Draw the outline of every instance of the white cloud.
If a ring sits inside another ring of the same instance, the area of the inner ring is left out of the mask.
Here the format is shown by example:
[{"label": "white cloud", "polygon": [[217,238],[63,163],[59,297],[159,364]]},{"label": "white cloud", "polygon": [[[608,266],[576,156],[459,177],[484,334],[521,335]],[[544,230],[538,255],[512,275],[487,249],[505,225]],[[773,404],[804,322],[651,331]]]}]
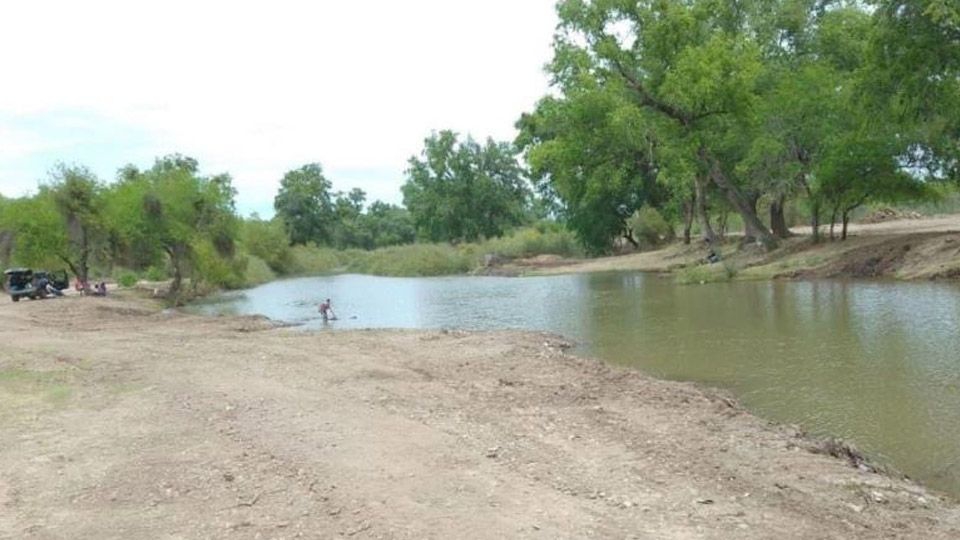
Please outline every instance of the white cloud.
[{"label": "white cloud", "polygon": [[[339,188],[361,187],[396,202],[407,158],[418,151],[431,129],[451,128],[480,137],[512,138],[514,120],[547,90],[541,67],[550,57],[550,40],[555,21],[552,0],[476,0],[205,2],[174,0],[161,3],[118,1],[23,2],[6,5],[0,36],[4,85],[0,85],[0,113],[40,116],[65,111],[82,111],[147,133],[156,154],[178,151],[197,157],[208,171],[231,171],[241,194],[241,207],[265,208],[283,172],[307,162],[320,161]],[[378,177],[341,186],[336,172],[377,171]],[[117,166],[132,158],[117,154]]]},{"label": "white cloud", "polygon": [[0,125],[0,161],[9,160],[20,159],[46,148],[39,134],[33,132],[28,130],[18,129],[7,126]]}]

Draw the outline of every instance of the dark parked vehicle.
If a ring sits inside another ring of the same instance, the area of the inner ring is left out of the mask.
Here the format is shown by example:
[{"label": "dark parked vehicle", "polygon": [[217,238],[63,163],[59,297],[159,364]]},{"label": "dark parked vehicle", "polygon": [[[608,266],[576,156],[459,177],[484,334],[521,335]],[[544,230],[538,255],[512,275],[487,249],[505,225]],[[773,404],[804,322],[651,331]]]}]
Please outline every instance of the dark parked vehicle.
[{"label": "dark parked vehicle", "polygon": [[34,272],[34,285],[36,286],[40,280],[45,280],[54,288],[59,291],[69,288],[69,280],[67,272],[65,270],[55,271],[50,271],[38,270]]},{"label": "dark parked vehicle", "polygon": [[22,268],[7,269],[4,273],[7,291],[14,302],[18,302],[23,297],[35,298],[36,291],[33,285],[33,270]]},{"label": "dark parked vehicle", "polygon": [[15,268],[4,271],[7,291],[13,301],[17,302],[24,297],[32,299],[44,298],[52,294],[57,295],[62,295],[61,291],[69,286],[68,276],[65,271],[49,272],[40,270],[36,272],[27,268]]}]

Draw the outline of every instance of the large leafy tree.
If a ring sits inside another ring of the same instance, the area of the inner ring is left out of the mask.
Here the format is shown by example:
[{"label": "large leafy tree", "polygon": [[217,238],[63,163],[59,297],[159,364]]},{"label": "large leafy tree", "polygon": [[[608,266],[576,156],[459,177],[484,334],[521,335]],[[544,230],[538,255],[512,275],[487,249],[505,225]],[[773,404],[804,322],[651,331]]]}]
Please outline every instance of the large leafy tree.
[{"label": "large leafy tree", "polygon": [[[849,132],[863,130],[861,108],[853,92],[862,69],[864,53],[870,30],[870,16],[860,7],[839,1],[805,0],[781,0],[776,8],[762,17],[764,66],[761,89],[751,125],[749,150],[737,166],[740,173],[770,198],[770,222],[774,233],[781,237],[789,235],[784,210],[788,199],[803,195],[809,204],[813,237],[818,240],[820,221],[825,203],[814,173],[839,141],[851,141],[856,138]],[[891,136],[890,130],[882,130],[885,136]]]},{"label": "large leafy tree", "polygon": [[617,89],[603,89],[586,80],[583,87],[570,90],[564,98],[548,97],[543,99],[532,114],[523,115],[517,125],[520,130],[517,142],[526,152],[533,180],[540,190],[555,194],[563,203],[562,211],[566,222],[589,251],[596,253],[608,252],[614,239],[619,235],[636,244],[627,225],[627,219],[645,204],[659,204],[664,197],[664,190],[657,185],[656,142],[640,111]]},{"label": "large leafy tree", "polygon": [[907,157],[914,168],[923,169],[933,177],[960,180],[960,5],[954,0],[875,0],[874,29],[868,50],[868,64],[864,81],[864,96],[872,101],[877,111],[898,120],[902,137],[911,144]]},{"label": "large leafy tree", "polygon": [[241,269],[235,258],[235,241],[239,232],[239,221],[235,214],[234,201],[235,193],[229,175],[199,176],[196,160],[174,155],[158,159],[150,169],[142,172],[130,166],[121,170],[120,178],[114,189],[107,213],[116,235],[128,249],[141,246],[166,255],[173,275],[170,294],[175,301],[179,300],[184,277],[193,276],[195,285],[200,278],[228,286],[236,281],[236,276]]},{"label": "large leafy tree", "polygon": [[404,208],[375,200],[361,217],[361,225],[370,241],[368,248],[376,248],[394,245],[414,243],[416,231],[410,212]]},{"label": "large leafy tree", "polygon": [[286,173],[281,181],[281,186],[274,200],[274,206],[277,215],[285,224],[292,244],[306,244],[311,241],[320,244],[330,243],[333,239],[333,227],[335,219],[335,211],[330,191],[332,184],[324,176],[320,163],[311,163]]},{"label": "large leafy tree", "polygon": [[593,0],[563,0],[557,5],[560,22],[555,40],[555,57],[551,67],[558,87],[564,92],[579,86],[584,78],[594,79],[606,86],[623,87],[629,91],[633,105],[642,112],[650,124],[659,126],[657,140],[670,147],[670,153],[679,159],[697,165],[692,169],[693,177],[711,182],[741,215],[748,232],[770,249],[777,241],[756,214],[756,198],[749,195],[735,173],[735,165],[745,147],[738,135],[750,121],[759,90],[758,82],[762,69],[762,52],[757,42],[756,20],[765,2],[722,2],[715,0],[691,0],[686,2]]},{"label": "large leafy tree", "polygon": [[95,251],[101,246],[104,238],[104,227],[102,214],[104,186],[87,167],[58,164],[51,173],[48,183],[42,186],[38,197],[51,197],[63,222],[63,229],[66,235],[65,248],[57,254],[79,279],[87,281],[89,277],[90,263]]},{"label": "large leafy tree", "polygon": [[334,215],[332,239],[332,244],[336,247],[342,249],[354,247],[368,248],[373,244],[368,232],[363,226],[361,221],[367,194],[361,189],[355,188],[346,193],[338,192],[334,201]]},{"label": "large leafy tree", "polygon": [[523,170],[516,159],[516,151],[512,145],[489,140],[482,145],[468,137],[462,143],[453,131],[442,131],[427,138],[421,156],[410,158],[406,182],[402,188],[404,203],[409,210],[420,236],[430,241],[468,241],[499,236],[509,227],[520,224],[525,220],[530,194]]},{"label": "large leafy tree", "polygon": [[68,241],[63,221],[53,197],[36,195],[7,201],[0,216],[0,257],[5,263],[40,268],[56,268],[63,264],[63,258],[69,255]]}]

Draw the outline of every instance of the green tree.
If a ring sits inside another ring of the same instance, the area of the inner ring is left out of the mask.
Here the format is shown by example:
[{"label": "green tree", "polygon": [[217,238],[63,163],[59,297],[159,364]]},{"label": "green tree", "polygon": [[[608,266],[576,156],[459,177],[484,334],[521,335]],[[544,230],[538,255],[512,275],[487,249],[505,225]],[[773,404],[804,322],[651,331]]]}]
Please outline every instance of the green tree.
[{"label": "green tree", "polygon": [[960,181],[960,44],[960,7],[955,0],[875,0],[874,29],[867,52],[868,62],[863,82],[863,95],[872,102],[875,111],[898,121],[902,138],[908,139],[910,148],[908,155],[912,167],[925,170],[932,177]]},{"label": "green tree", "polygon": [[354,188],[348,193],[338,192],[334,201],[334,212],[332,244],[339,249],[356,248],[370,249],[372,245],[372,239],[366,229],[362,226],[361,219],[367,194],[359,188]]},{"label": "green tree", "polygon": [[277,215],[286,226],[291,244],[305,244],[312,242],[323,244],[330,243],[333,239],[333,228],[335,214],[330,192],[332,185],[324,176],[321,165],[317,163],[311,163],[286,173],[281,181],[281,186],[274,200],[274,206]]},{"label": "green tree", "polygon": [[432,241],[468,241],[501,236],[507,228],[520,224],[525,220],[530,193],[523,171],[516,158],[516,150],[509,143],[499,143],[489,139],[482,146],[469,137],[462,143],[453,131],[442,131],[427,138],[420,158],[410,158],[406,182],[402,188],[404,203],[410,212],[420,237]]},{"label": "green tree", "polygon": [[776,246],[776,240],[757,215],[754,198],[744,193],[744,187],[735,174],[735,166],[744,145],[739,138],[744,123],[749,122],[759,89],[757,84],[762,67],[762,54],[757,42],[754,20],[764,7],[761,2],[719,2],[715,0],[692,0],[688,2],[627,2],[608,0],[563,0],[558,5],[559,24],[554,46],[555,56],[550,68],[557,86],[565,92],[581,86],[584,79],[593,79],[605,86],[623,87],[630,92],[634,106],[641,110],[650,125],[656,125],[657,141],[670,147],[671,153],[697,165],[694,177],[712,182],[743,218],[747,231],[769,248]]},{"label": "green tree", "polygon": [[0,194],[0,267],[7,267],[11,258],[14,245],[14,234],[8,223],[11,202]]},{"label": "green tree", "polygon": [[637,242],[627,224],[630,217],[645,204],[659,204],[666,191],[657,185],[656,144],[653,135],[641,113],[622,92],[610,88],[602,89],[588,82],[584,87],[570,90],[564,98],[547,97],[540,101],[534,113],[523,115],[516,125],[520,130],[516,144],[525,150],[532,178],[540,191],[557,197],[563,204],[561,212],[566,222],[587,250],[594,253],[609,252],[614,238],[623,237],[636,246]]},{"label": "green tree", "polygon": [[103,185],[88,168],[81,166],[69,166],[59,163],[51,173],[48,183],[42,186],[38,197],[51,197],[62,219],[67,241],[64,249],[57,254],[61,259],[80,280],[87,281],[89,277],[90,263],[96,249],[101,246],[104,238],[104,230],[102,212]]},{"label": "green tree", "polygon": [[118,171],[117,180],[105,193],[104,220],[107,228],[109,252],[113,261],[123,267],[139,270],[162,266],[167,256],[158,240],[152,222],[145,219],[146,203],[153,189],[150,179],[136,167],[129,165]]},{"label": "green tree", "polygon": [[35,195],[31,197],[23,197],[9,201],[0,215],[0,236],[5,237],[6,249],[6,259],[10,264],[41,268],[56,268],[63,263],[63,257],[68,255],[68,243],[63,221],[53,197],[47,196]]},{"label": "green tree", "polygon": [[235,191],[228,175],[206,177],[198,175],[196,160],[173,154],[157,160],[152,168],[142,172],[132,167],[122,168],[108,212],[111,225],[127,246],[142,245],[155,252],[159,250],[168,257],[173,279],[170,290],[171,297],[176,303],[181,300],[182,283],[185,277],[192,276],[194,285],[201,281],[230,286],[240,284],[239,275],[242,271],[242,260],[235,257],[239,223],[234,206]]},{"label": "green tree", "polygon": [[375,200],[369,207],[366,212],[361,218],[361,225],[366,232],[367,236],[371,240],[370,249],[389,246],[414,243],[416,236],[416,231],[412,217],[407,209]]},{"label": "green tree", "polygon": [[830,206],[830,237],[834,239],[834,225],[839,219],[842,226],[841,239],[846,239],[851,212],[871,200],[892,203],[908,200],[922,199],[929,193],[928,184],[905,172],[896,158],[899,153],[898,140],[872,126],[865,126],[863,130],[846,132],[831,140],[825,156],[815,172],[815,189],[820,197]]},{"label": "green tree", "polygon": [[817,0],[784,0],[769,14],[763,46],[765,64],[759,97],[748,136],[751,140],[748,152],[737,166],[739,172],[770,198],[770,221],[774,234],[782,238],[789,235],[784,213],[788,199],[804,195],[809,205],[813,238],[817,242],[823,205],[822,194],[816,190],[814,173],[832,147],[833,141],[844,139],[847,131],[860,129],[860,103],[852,94],[862,67],[871,24],[870,17],[861,7],[840,2],[821,2]]},{"label": "green tree", "polygon": [[288,273],[292,265],[292,257],[289,239],[283,224],[279,219],[263,220],[255,215],[242,221],[240,238],[242,244],[250,254],[261,259],[275,272],[282,274]]}]

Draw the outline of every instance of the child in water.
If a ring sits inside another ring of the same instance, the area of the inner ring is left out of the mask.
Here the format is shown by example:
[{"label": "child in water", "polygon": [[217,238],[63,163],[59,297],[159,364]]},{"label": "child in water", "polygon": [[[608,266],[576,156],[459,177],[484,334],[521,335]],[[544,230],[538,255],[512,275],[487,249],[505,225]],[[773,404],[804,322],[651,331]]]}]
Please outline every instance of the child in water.
[{"label": "child in water", "polygon": [[325,322],[329,320],[336,320],[336,316],[332,309],[331,301],[329,298],[319,305],[319,310],[321,314],[322,320]]}]

